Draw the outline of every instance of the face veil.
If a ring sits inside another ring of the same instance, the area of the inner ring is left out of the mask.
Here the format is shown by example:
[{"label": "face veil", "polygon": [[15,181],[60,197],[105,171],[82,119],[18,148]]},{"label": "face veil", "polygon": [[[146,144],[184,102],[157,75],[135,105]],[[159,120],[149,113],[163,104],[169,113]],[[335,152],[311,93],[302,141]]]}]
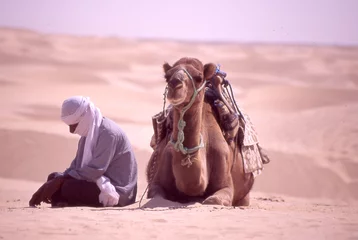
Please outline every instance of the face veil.
[{"label": "face veil", "polygon": [[103,117],[99,108],[96,107],[93,102],[91,102],[89,97],[79,96],[74,96],[65,100],[62,105],[61,114],[61,120],[68,125],[78,124],[74,132],[74,133],[86,138],[85,142],[84,151],[82,162],[82,166],[87,165],[92,158],[92,154],[94,145],[97,141],[98,137],[99,128],[101,124]]}]

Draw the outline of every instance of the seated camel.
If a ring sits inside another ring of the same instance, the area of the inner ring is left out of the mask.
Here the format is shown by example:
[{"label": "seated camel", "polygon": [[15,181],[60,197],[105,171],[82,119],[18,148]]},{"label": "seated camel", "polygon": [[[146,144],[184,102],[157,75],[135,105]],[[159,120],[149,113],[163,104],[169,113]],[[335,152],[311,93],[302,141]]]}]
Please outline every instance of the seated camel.
[{"label": "seated camel", "polygon": [[[211,204],[229,206],[249,206],[249,193],[254,183],[254,176],[252,172],[246,174],[238,143],[234,147],[225,139],[220,126],[220,116],[206,97],[203,90],[208,81],[217,73],[217,66],[212,63],[204,64],[196,58],[181,58],[171,67],[167,62],[163,65],[167,87],[166,96],[171,105],[170,112],[172,134],[161,133],[164,137],[155,144],[155,149],[149,162],[147,168],[148,191],[147,198],[159,196],[172,201],[183,202],[200,201],[204,204]],[[165,116],[163,122],[169,117]]]}]

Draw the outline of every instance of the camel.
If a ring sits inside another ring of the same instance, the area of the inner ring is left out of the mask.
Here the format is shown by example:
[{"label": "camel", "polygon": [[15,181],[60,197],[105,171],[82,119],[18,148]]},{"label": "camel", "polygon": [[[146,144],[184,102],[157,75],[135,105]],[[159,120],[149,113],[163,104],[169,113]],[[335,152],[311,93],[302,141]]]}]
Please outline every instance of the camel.
[{"label": "camel", "polygon": [[171,124],[171,134],[159,132],[159,135],[166,136],[153,145],[155,149],[147,166],[147,173],[148,189],[147,198],[161,197],[168,200],[185,203],[186,202],[199,201],[203,204],[208,204],[230,206],[248,206],[250,202],[249,194],[254,183],[254,177],[252,173],[245,173],[242,158],[238,144],[231,144],[225,139],[219,124],[220,117],[207,99],[203,90],[208,80],[213,78],[216,73],[217,67],[214,63],[203,64],[199,59],[184,57],[175,62],[173,66],[166,62],[163,66],[167,87],[166,98],[172,106],[165,119],[172,118],[164,124]]}]

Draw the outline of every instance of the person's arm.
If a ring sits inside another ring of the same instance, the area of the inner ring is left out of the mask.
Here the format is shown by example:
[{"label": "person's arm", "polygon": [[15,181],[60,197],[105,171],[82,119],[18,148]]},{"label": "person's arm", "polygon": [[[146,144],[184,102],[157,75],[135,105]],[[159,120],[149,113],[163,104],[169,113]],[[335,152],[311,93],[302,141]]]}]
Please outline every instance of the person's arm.
[{"label": "person's arm", "polygon": [[92,160],[87,164],[89,165],[84,166],[77,170],[72,169],[67,173],[71,176],[77,179],[82,180],[84,179],[89,181],[96,182],[106,171],[113,158],[114,154],[116,150],[116,137],[111,134],[104,134],[99,136],[98,142],[93,152],[93,156]]},{"label": "person's arm", "polygon": [[71,163],[70,167],[66,169],[63,173],[63,175],[68,175],[69,172],[73,169],[75,169],[76,162],[77,156]]},{"label": "person's arm", "polygon": [[77,151],[75,157],[68,168],[63,172],[63,175],[68,175],[68,174],[71,170],[76,169],[76,165],[78,160],[78,153],[80,148],[81,140],[79,140],[78,145]]}]

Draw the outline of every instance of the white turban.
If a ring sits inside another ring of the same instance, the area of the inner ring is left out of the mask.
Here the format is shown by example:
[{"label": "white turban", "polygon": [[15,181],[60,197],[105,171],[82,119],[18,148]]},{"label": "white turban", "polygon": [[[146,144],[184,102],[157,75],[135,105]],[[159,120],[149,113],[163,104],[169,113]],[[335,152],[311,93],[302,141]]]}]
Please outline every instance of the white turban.
[{"label": "white turban", "polygon": [[87,165],[92,158],[92,154],[95,143],[97,142],[99,129],[103,118],[101,113],[99,109],[91,102],[89,97],[78,96],[74,96],[65,100],[62,105],[61,117],[62,121],[68,125],[78,124],[74,132],[75,133],[83,137],[86,137],[84,149],[83,158],[81,164],[82,166]]}]

